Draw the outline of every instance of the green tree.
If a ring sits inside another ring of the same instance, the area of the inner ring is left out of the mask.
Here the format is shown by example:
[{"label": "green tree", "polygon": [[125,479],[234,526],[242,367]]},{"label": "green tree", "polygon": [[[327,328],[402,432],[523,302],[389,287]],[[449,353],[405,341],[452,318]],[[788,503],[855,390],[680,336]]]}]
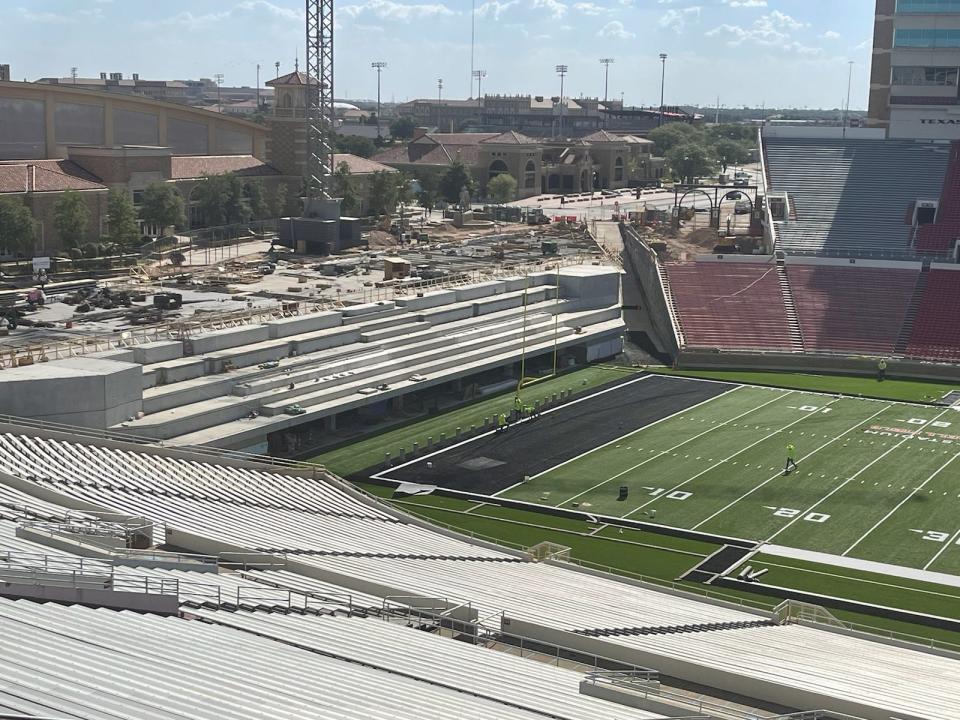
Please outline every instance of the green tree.
[{"label": "green tree", "polygon": [[28,254],[32,252],[35,239],[35,226],[31,210],[17,197],[0,197],[0,247],[19,254]]},{"label": "green tree", "polygon": [[342,213],[348,216],[352,216],[358,212],[360,203],[354,185],[351,175],[349,165],[346,161],[342,161],[337,164],[334,173],[334,195],[341,198],[340,208]]},{"label": "green tree", "polygon": [[396,139],[404,140],[408,140],[413,137],[414,131],[417,126],[415,121],[411,117],[402,116],[392,121],[389,127],[391,136]]},{"label": "green tree", "polygon": [[420,188],[416,198],[419,205],[429,211],[432,211],[440,198],[438,178],[436,174],[431,172],[427,172],[418,178]]},{"label": "green tree", "polygon": [[515,178],[508,173],[500,173],[488,182],[487,189],[487,193],[491,201],[497,204],[502,204],[514,200],[516,196],[517,186],[517,182]]},{"label": "green tree", "polygon": [[288,191],[288,186],[284,183],[278,183],[275,188],[269,199],[269,208],[270,216],[276,218],[282,217],[286,214]]},{"label": "green tree", "polygon": [[135,245],[141,238],[140,232],[136,219],[134,206],[128,193],[124,190],[118,188],[110,191],[107,206],[108,238],[110,242],[122,251]]},{"label": "green tree", "polygon": [[398,184],[394,173],[386,171],[377,171],[372,174],[370,184],[369,201],[371,214],[390,214],[396,209],[398,198]]},{"label": "green tree", "polygon": [[716,125],[708,129],[707,136],[718,141],[722,139],[731,140],[744,143],[751,146],[755,145],[757,138],[757,130],[755,126],[729,123],[730,124]]},{"label": "green tree", "polygon": [[716,160],[710,149],[701,143],[695,142],[688,142],[676,146],[666,153],[666,161],[675,180],[691,183],[698,177],[712,175],[716,168]]},{"label": "green tree", "polygon": [[690,124],[679,122],[672,122],[650,131],[647,137],[656,144],[656,148],[659,154],[664,156],[673,148],[678,145],[694,141],[702,136],[702,131]]},{"label": "green tree", "polygon": [[233,173],[227,173],[218,177],[224,188],[225,203],[224,212],[226,223],[231,225],[249,222],[251,215],[251,211],[245,196],[243,179]]},{"label": "green tree", "polygon": [[54,204],[54,225],[62,242],[66,247],[75,248],[81,247],[85,241],[90,214],[82,196],[77,191],[68,191]]},{"label": "green tree", "polygon": [[352,154],[360,157],[369,158],[377,151],[377,147],[371,139],[364,137],[347,135],[335,134],[333,140],[334,147],[336,152]]},{"label": "green tree", "polygon": [[717,159],[721,167],[722,172],[726,173],[728,167],[731,165],[741,164],[747,162],[749,158],[749,150],[743,143],[728,139],[719,139],[713,146],[713,152]]},{"label": "green tree", "polygon": [[183,200],[179,193],[171,186],[164,183],[153,183],[144,191],[140,214],[142,220],[147,223],[165,229],[171,226],[177,228],[183,227],[186,223]]},{"label": "green tree", "polygon": [[221,176],[207,176],[199,185],[196,190],[197,206],[204,225],[213,227],[226,225],[227,188]]},{"label": "green tree", "polygon": [[440,193],[444,200],[450,203],[458,203],[463,189],[472,195],[473,191],[473,179],[462,160],[459,157],[454,160],[441,177],[439,183],[439,187]]},{"label": "green tree", "polygon": [[253,178],[247,182],[246,187],[249,210],[252,219],[257,220],[261,220],[270,217],[270,204],[267,199],[267,196],[263,181],[259,178]]}]

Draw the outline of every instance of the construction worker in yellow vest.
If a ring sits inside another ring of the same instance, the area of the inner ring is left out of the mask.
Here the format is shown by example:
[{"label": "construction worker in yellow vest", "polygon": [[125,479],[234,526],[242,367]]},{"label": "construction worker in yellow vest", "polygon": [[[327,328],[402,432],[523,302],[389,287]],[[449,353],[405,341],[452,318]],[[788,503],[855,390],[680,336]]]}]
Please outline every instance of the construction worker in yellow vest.
[{"label": "construction worker in yellow vest", "polygon": [[878,380],[882,382],[885,378],[885,375],[887,367],[887,363],[885,358],[881,358],[878,362],[877,366]]},{"label": "construction worker in yellow vest", "polygon": [[797,469],[797,464],[795,460],[796,456],[796,449],[793,443],[789,443],[786,448],[787,457],[784,471],[784,475],[787,475],[793,469]]},{"label": "construction worker in yellow vest", "polygon": [[505,430],[507,426],[507,421],[505,413],[500,413],[497,417],[497,423],[496,432],[499,433]]}]

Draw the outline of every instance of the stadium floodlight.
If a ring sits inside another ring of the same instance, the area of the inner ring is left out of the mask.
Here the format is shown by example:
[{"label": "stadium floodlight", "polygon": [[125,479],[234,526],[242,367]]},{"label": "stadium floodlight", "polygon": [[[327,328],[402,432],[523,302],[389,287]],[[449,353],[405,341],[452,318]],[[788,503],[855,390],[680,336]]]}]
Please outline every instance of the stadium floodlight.
[{"label": "stadium floodlight", "polygon": [[604,66],[605,78],[604,95],[603,97],[605,103],[608,98],[609,66],[615,62],[615,58],[602,58],[598,61]]},{"label": "stadium floodlight", "polygon": [[666,53],[662,53],[659,55],[662,65],[661,90],[661,97],[658,127],[662,126],[664,117],[664,101],[665,79],[665,66],[668,55]]},{"label": "stadium floodlight", "polygon": [[472,71],[472,75],[477,81],[477,86],[478,90],[477,95],[478,100],[482,98],[481,87],[482,80],[486,77],[487,71],[483,69],[477,69]]},{"label": "stadium floodlight", "polygon": [[371,67],[376,70],[377,74],[377,134],[378,138],[381,137],[381,72],[389,65],[384,61],[376,61],[371,63]]},{"label": "stadium floodlight", "polygon": [[568,66],[564,64],[557,64],[555,69],[560,78],[560,100],[559,129],[559,133],[562,137],[563,131],[563,120],[565,104],[564,101],[564,78],[568,71]]}]

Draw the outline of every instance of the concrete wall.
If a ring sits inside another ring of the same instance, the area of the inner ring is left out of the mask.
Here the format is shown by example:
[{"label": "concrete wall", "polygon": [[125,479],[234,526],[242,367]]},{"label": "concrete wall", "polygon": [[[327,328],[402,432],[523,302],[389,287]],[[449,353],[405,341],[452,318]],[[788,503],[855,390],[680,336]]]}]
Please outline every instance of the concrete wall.
[{"label": "concrete wall", "polygon": [[157,341],[140,345],[133,348],[134,357],[134,361],[142,365],[152,364],[181,358],[183,355],[183,345],[181,341],[175,340]]},{"label": "concrete wall", "polygon": [[267,322],[270,339],[287,337],[293,335],[339,326],[342,322],[342,313],[333,311],[327,311],[308,315],[285,318]]},{"label": "concrete wall", "polygon": [[264,341],[269,339],[269,328],[265,325],[253,326],[227,329],[209,332],[184,342],[186,355],[201,355],[207,353]]},{"label": "concrete wall", "polygon": [[81,357],[48,362],[6,370],[0,377],[0,413],[86,427],[105,428],[125,420],[142,410],[142,369],[139,365],[111,360]]},{"label": "concrete wall", "polygon": [[641,298],[641,311],[649,324],[651,339],[658,348],[674,358],[680,350],[661,282],[656,254],[646,245],[632,229],[621,223],[620,231],[624,246],[623,254],[628,280],[633,283]]},{"label": "concrete wall", "polygon": [[607,307],[620,304],[620,270],[607,266],[582,265],[563,268],[560,273],[560,293],[563,298],[577,298],[579,307],[584,309],[598,307]]}]

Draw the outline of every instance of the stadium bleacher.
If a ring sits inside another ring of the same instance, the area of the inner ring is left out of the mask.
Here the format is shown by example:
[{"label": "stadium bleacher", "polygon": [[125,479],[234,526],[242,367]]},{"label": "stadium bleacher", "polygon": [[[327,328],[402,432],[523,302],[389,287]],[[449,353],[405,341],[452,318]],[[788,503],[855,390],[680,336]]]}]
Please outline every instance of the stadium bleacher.
[{"label": "stadium bleacher", "polygon": [[665,263],[665,269],[675,309],[686,344],[692,347],[716,347],[728,349],[791,348],[791,336],[775,264],[771,262],[741,262],[725,260],[713,262]]},{"label": "stadium bleacher", "polygon": [[947,253],[960,237],[960,142],[954,142],[951,147],[949,162],[938,205],[935,223],[923,225],[918,228],[915,244],[919,253]]},{"label": "stadium bleacher", "polygon": [[842,264],[838,265],[812,264],[808,262],[787,262],[786,270],[802,332],[804,347],[808,351],[853,352],[892,355],[922,268],[919,263],[889,263],[887,267]]},{"label": "stadium bleacher", "polygon": [[911,244],[912,226],[904,222],[907,211],[918,199],[937,200],[943,191],[950,150],[943,145],[899,140],[845,140],[773,137],[765,137],[763,141],[770,191],[786,192],[791,200],[792,219],[776,223],[778,248],[790,254],[875,258],[911,257],[917,254]]},{"label": "stadium bleacher", "polygon": [[[78,575],[139,578],[145,585],[179,582],[181,614],[168,617],[111,609],[0,598],[0,707],[17,713],[58,712],[67,717],[102,720],[104,711],[131,718],[247,718],[249,708],[260,703],[276,716],[314,718],[518,718],[652,718],[658,715],[582,696],[577,689],[585,676],[387,622],[412,617],[399,611],[404,604],[467,609],[466,619],[483,619],[485,633],[513,624],[585,644],[640,667],[663,668],[694,683],[721,676],[755,686],[762,701],[809,699],[812,707],[869,708],[864,717],[942,718],[960,715],[960,662],[952,658],[811,627],[779,626],[772,614],[633,582],[556,561],[544,562],[423,526],[326,476],[308,477],[296,471],[204,461],[190,453],[84,440],[69,443],[13,429],[0,435],[0,483],[45,493],[44,505],[9,511],[20,519],[0,520],[0,582],[40,563],[84,564]],[[209,545],[255,549],[286,546],[289,554],[267,553],[279,566],[204,572],[117,563],[112,557],[79,558],[17,535],[16,524],[45,515],[66,519],[80,497],[91,516],[111,511],[141,515]],[[193,581],[219,588],[216,597],[189,594]],[[355,600],[344,605],[336,595],[352,593]]]},{"label": "stadium bleacher", "polygon": [[960,266],[954,265],[940,267],[933,265],[930,270],[926,288],[907,345],[908,356],[944,361],[960,361],[960,288]]}]

